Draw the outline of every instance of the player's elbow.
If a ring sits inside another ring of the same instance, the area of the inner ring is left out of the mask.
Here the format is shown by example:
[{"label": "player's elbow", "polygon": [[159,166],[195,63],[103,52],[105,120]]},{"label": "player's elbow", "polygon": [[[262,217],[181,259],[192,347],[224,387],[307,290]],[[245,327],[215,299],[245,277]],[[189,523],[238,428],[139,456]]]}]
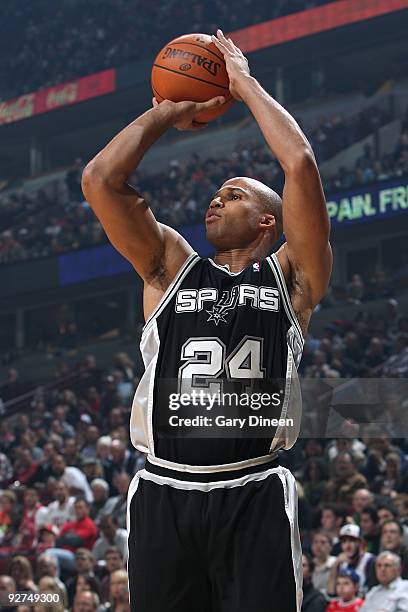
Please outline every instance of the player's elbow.
[{"label": "player's elbow", "polygon": [[284,171],[293,174],[301,176],[305,174],[309,174],[312,172],[318,172],[317,164],[312,148],[308,146],[305,146],[296,151],[291,157],[287,164],[287,166]]},{"label": "player's elbow", "polygon": [[98,175],[96,171],[92,161],[87,164],[82,173],[81,182],[82,190],[86,198],[91,191],[97,180]]},{"label": "player's elbow", "polygon": [[84,169],[82,175],[81,180],[81,184],[82,190],[88,202],[93,198],[91,197],[107,184],[106,177],[104,173],[102,168],[93,160],[91,160]]}]

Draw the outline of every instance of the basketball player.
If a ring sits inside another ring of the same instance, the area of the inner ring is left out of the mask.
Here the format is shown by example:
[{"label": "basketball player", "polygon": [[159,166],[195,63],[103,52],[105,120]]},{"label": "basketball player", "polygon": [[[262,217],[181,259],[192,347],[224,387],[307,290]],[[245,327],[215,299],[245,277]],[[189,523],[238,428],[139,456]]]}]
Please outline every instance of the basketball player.
[{"label": "basketball player", "polygon": [[[294,478],[277,460],[278,450],[292,447],[298,434],[301,408],[297,370],[311,313],[326,291],[333,261],[329,241],[329,221],[317,165],[309,143],[293,118],[250,75],[247,59],[219,30],[213,40],[225,58],[233,97],[244,102],[253,114],[267,142],[285,172],[283,200],[269,187],[248,177],[231,178],[221,185],[209,204],[205,220],[207,237],[216,251],[213,259],[201,258],[176,230],[157,222],[146,201],[126,182],[148,149],[172,125],[182,130],[202,129],[194,118],[202,111],[224,103],[219,97],[204,103],[164,101],[142,115],[117,135],[86,167],[82,182],[84,193],[102,223],[112,244],[130,261],[144,282],[144,311],[146,322],[140,343],[146,369],[134,397],[131,419],[131,439],[136,448],[148,454],[146,466],[131,482],[128,499],[129,577],[133,612],[301,612],[301,552],[297,521],[297,504]],[[167,435],[162,425],[177,413],[170,410],[168,389],[180,391],[191,389],[217,393],[227,381],[262,382],[284,378],[284,395],[278,415],[292,419],[292,425],[270,428],[261,436],[222,436],[218,430],[211,436]],[[275,254],[269,255],[284,230],[286,241]]]}]

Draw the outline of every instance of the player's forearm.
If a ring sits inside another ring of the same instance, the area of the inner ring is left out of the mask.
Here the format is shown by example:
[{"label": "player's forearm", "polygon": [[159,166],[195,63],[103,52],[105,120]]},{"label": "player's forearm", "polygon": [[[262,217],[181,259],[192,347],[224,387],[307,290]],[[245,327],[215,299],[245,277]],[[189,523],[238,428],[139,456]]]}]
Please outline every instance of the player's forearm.
[{"label": "player's forearm", "polygon": [[165,131],[174,124],[174,112],[170,105],[163,104],[146,112],[126,127],[109,142],[102,151],[93,158],[86,168],[86,172],[91,173],[95,172],[107,182],[111,188],[120,190],[137,167],[147,151]]},{"label": "player's forearm", "polygon": [[239,92],[243,100],[251,111],[259,126],[269,146],[285,172],[289,170],[296,164],[307,156],[313,156],[310,144],[295,120],[283,107],[264,90],[257,80],[248,75],[241,80],[239,86]]}]

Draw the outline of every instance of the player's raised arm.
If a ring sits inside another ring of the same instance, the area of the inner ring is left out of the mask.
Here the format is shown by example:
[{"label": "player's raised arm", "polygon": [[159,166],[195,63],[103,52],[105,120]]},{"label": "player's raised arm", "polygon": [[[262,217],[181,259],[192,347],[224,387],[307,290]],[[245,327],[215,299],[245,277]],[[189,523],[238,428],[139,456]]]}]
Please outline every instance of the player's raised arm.
[{"label": "player's raised arm", "polygon": [[195,123],[194,117],[201,112],[223,103],[224,98],[216,98],[204,103],[184,102],[176,103],[165,101],[144,113],[125,128],[109,142],[107,146],[87,164],[82,177],[82,189],[87,200],[104,227],[110,241],[121,254],[128,259],[146,283],[153,283],[159,277],[162,290],[166,288],[192,250],[189,244],[174,230],[157,222],[147,203],[127,181],[140,162],[144,154],[167,129],[173,126],[183,130],[201,129],[202,125]]},{"label": "player's raised arm", "polygon": [[259,125],[268,144],[280,163],[285,174],[285,182],[283,196],[283,228],[287,242],[283,248],[288,260],[293,278],[293,282],[301,288],[302,302],[301,309],[312,309],[324,295],[330,278],[332,263],[332,255],[329,240],[330,225],[322,186],[316,161],[310,144],[295,120],[286,110],[263,89],[256,79],[250,76],[247,60],[231,39],[226,39],[220,30],[212,40],[223,53],[230,81],[230,91],[235,98],[244,101],[250,109]]}]

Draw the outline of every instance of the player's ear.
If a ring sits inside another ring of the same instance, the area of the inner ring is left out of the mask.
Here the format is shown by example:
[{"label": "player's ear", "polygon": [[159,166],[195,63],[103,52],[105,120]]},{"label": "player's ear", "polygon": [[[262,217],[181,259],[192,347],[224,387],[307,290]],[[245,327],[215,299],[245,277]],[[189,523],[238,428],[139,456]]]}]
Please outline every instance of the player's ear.
[{"label": "player's ear", "polygon": [[260,222],[261,226],[265,229],[267,228],[271,228],[276,225],[276,223],[274,215],[266,213],[263,213],[261,217]]}]

